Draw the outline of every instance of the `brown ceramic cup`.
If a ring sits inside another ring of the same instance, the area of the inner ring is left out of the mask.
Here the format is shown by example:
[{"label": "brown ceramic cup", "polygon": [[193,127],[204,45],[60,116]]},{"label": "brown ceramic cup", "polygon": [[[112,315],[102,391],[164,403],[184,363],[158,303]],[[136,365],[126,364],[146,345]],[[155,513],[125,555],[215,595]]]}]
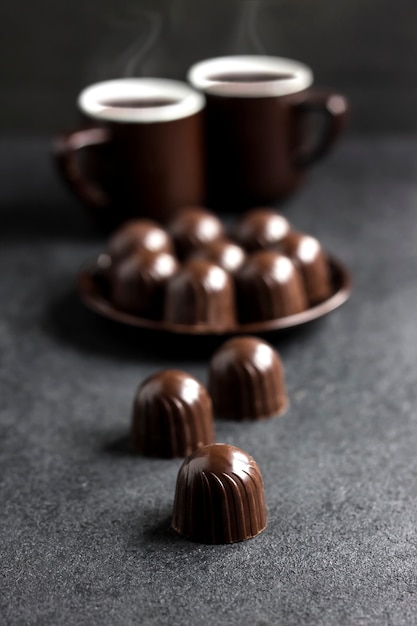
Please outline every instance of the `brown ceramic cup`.
[{"label": "brown ceramic cup", "polygon": [[290,195],[301,185],[308,167],[326,154],[338,138],[345,125],[347,110],[347,100],[340,94],[312,90],[313,72],[304,64],[284,58],[264,56],[231,56],[206,60],[193,65],[188,73],[188,80],[193,87],[203,92],[206,97],[206,128],[208,163],[208,205],[214,208],[240,209],[280,201]]},{"label": "brown ceramic cup", "polygon": [[183,206],[201,204],[205,198],[205,164],[203,116],[204,97],[183,82],[161,79],[139,78],[114,80],[93,85],[82,91],[77,101],[82,119],[82,126],[79,130],[58,136],[54,143],[54,151],[61,174],[74,192],[101,222],[113,226],[129,218],[141,216],[166,223]]}]

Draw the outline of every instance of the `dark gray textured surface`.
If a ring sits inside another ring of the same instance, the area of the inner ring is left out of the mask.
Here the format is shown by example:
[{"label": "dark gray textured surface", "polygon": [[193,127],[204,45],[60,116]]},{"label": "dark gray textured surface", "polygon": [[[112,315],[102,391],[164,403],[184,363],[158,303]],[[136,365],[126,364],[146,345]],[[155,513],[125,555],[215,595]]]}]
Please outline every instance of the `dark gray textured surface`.
[{"label": "dark gray textured surface", "polygon": [[348,140],[331,159],[313,172],[308,185],[286,209],[294,224],[317,235],[329,249],[347,263],[354,275],[354,294],[350,302],[318,324],[276,340],[286,368],[291,407],[286,417],[254,424],[217,423],[218,439],[236,444],[254,455],[263,471],[269,515],[268,529],[255,540],[230,546],[203,546],[190,543],[170,533],[169,519],[179,461],[147,460],[126,455],[121,441],[128,428],[133,391],[144,375],[171,364],[206,379],[208,346],[195,347],[191,356],[170,342],[153,350],[144,336],[115,327],[84,311],[72,293],[74,276],[81,263],[101,247],[81,211],[54,179],[44,141],[1,142],[0,151],[0,268],[1,485],[0,528],[0,620],[2,624],[85,625],[170,624],[257,624],[372,625],[417,623],[417,534],[416,376],[417,366],[417,139]]}]

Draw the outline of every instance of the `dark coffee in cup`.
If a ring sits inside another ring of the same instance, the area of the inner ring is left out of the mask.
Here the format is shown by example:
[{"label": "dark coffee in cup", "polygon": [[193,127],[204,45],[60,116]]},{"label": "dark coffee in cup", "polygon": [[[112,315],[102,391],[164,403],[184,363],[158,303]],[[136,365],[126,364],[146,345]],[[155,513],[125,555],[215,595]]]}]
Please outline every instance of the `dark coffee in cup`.
[{"label": "dark coffee in cup", "polygon": [[143,99],[135,98],[137,99],[132,98],[130,99],[110,100],[102,102],[102,105],[107,108],[128,108],[132,109],[143,108],[150,108],[175,104],[177,101],[172,99],[164,98]]},{"label": "dark coffee in cup", "polygon": [[[142,78],[109,81],[88,87],[79,95],[78,104],[82,119],[82,129],[56,137],[55,154],[61,173],[68,184],[99,221],[110,227],[133,217],[146,217],[166,223],[184,206],[204,204],[206,179],[203,118],[204,97],[186,84],[178,81]],[[78,158],[82,151],[85,158]]]},{"label": "dark coffee in cup", "polygon": [[289,74],[269,72],[263,72],[261,71],[257,72],[251,71],[253,72],[247,72],[233,73],[227,72],[211,75],[208,80],[215,82],[232,83],[238,82],[242,83],[249,82],[263,82],[289,79],[293,77],[293,75]]},{"label": "dark coffee in cup", "polygon": [[[188,71],[188,79],[193,87],[204,92],[206,96],[206,129],[209,203],[213,208],[230,210],[278,202],[291,195],[301,184],[309,165],[325,155],[335,142],[344,126],[347,108],[346,101],[342,95],[312,90],[313,73],[306,65],[293,60],[264,56],[235,56],[210,59],[196,64]],[[315,139],[311,141],[312,120]],[[318,123],[318,117],[323,117],[324,123]]]}]

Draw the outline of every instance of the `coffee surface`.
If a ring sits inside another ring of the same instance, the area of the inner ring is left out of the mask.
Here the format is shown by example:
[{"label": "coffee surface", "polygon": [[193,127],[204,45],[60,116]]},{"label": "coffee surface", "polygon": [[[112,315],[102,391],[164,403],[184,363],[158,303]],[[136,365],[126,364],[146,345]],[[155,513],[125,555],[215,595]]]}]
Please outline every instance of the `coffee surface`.
[{"label": "coffee surface", "polygon": [[212,81],[224,82],[239,83],[263,82],[292,79],[294,75],[290,73],[283,73],[259,71],[252,71],[250,72],[225,72],[214,74],[209,76],[208,79]]},{"label": "coffee surface", "polygon": [[117,108],[149,108],[165,106],[175,104],[177,100],[170,98],[141,98],[137,97],[135,98],[115,99],[102,101],[101,104],[106,107]]}]

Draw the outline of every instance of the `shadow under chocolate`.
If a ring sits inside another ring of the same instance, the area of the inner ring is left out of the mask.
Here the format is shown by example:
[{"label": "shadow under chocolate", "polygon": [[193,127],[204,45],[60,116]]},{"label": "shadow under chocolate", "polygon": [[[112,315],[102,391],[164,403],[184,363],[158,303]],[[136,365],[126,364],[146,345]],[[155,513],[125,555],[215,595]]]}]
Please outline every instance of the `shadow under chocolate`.
[{"label": "shadow under chocolate", "polygon": [[176,335],[161,331],[154,331],[126,326],[106,319],[87,310],[81,303],[75,290],[71,290],[66,293],[57,297],[46,306],[42,323],[44,331],[62,344],[71,345],[84,352],[105,356],[119,360],[136,361],[141,358],[157,357],[164,358],[173,358],[177,364],[192,360],[203,361],[210,357],[213,352],[227,337],[207,336],[196,337],[185,335]]},{"label": "shadow under chocolate", "polygon": [[[159,358],[173,361],[165,363],[167,368],[174,363],[180,365],[189,361],[203,362],[208,360],[219,346],[233,335],[226,333],[222,335],[192,335],[172,333],[168,331],[132,327],[101,316],[87,309],[81,302],[75,288],[69,287],[46,303],[41,323],[43,331],[54,338],[59,343],[72,346],[83,352],[118,360],[136,362],[140,359]],[[307,341],[327,320],[323,317],[301,326],[255,334],[273,345],[285,355],[286,347],[294,342]]]}]

